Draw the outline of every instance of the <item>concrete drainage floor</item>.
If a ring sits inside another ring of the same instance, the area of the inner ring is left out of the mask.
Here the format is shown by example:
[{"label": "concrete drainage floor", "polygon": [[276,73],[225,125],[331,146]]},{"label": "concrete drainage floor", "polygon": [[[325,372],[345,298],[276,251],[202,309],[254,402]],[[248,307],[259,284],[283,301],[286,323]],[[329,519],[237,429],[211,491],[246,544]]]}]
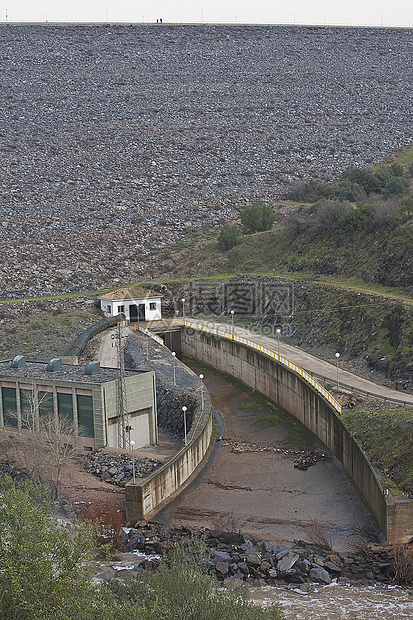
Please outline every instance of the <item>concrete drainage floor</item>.
[{"label": "concrete drainage floor", "polygon": [[[190,526],[203,526],[214,529],[235,529],[273,542],[303,539],[309,541],[314,521],[318,521],[326,535],[330,537],[336,550],[350,547],[354,538],[371,529],[371,517],[362,504],[360,495],[348,477],[333,459],[318,462],[305,471],[294,468],[294,449],[305,450],[324,449],[314,436],[301,426],[293,417],[283,413],[268,401],[245,386],[209,368],[192,366],[197,373],[203,372],[205,384],[211,395],[213,405],[223,416],[227,441],[219,442],[212,460],[189,487],[167,507],[157,515],[155,520]],[[236,441],[245,442],[239,453],[231,450]],[[256,452],[253,444],[258,444],[267,450]]]}]

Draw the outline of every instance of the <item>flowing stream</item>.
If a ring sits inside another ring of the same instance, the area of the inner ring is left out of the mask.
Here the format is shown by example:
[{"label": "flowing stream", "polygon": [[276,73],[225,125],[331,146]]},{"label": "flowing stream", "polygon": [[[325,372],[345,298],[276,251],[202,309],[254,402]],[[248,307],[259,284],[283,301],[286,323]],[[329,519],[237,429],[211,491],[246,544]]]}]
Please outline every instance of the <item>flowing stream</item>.
[{"label": "flowing stream", "polygon": [[258,588],[249,588],[249,594],[252,600],[263,606],[268,606],[275,602],[279,604],[287,620],[356,620],[400,620],[413,618],[413,590],[390,586],[350,586],[333,583],[327,586],[315,586],[307,592],[303,592],[298,589],[285,589],[281,587],[266,586]]},{"label": "flowing stream", "polygon": [[[307,591],[303,591],[298,588],[276,586],[248,587],[248,594],[252,601],[264,607],[278,602],[287,620],[411,620],[413,616],[413,589],[384,585],[370,586],[337,584],[335,580],[329,586],[309,585]],[[111,572],[114,577],[118,571],[132,571],[143,560],[159,559],[159,556],[149,556],[136,551],[131,553],[118,553],[118,561],[107,562],[100,565],[101,578],[108,578]]]}]

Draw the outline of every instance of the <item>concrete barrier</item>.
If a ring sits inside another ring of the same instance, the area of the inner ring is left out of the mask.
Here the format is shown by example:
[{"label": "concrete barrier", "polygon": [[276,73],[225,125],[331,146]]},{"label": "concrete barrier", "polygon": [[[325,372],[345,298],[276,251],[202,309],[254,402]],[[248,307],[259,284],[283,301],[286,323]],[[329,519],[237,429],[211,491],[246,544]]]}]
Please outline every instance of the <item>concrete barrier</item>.
[{"label": "concrete barrier", "polygon": [[134,484],[129,482],[125,487],[126,513],[127,522],[134,523],[143,519],[150,519],[188,485],[207,461],[213,448],[214,427],[211,406],[207,401],[203,412],[199,407],[196,411],[191,430],[188,434],[187,439],[188,445],[184,447],[171,459],[147,478]]}]

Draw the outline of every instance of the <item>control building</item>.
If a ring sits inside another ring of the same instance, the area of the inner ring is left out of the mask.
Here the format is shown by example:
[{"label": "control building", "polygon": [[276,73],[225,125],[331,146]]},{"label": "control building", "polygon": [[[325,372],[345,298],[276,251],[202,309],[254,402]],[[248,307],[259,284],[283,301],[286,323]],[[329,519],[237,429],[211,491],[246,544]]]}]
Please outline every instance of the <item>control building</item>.
[{"label": "control building", "polygon": [[113,316],[123,313],[129,322],[140,322],[158,320],[162,319],[162,306],[161,308],[162,295],[158,293],[139,287],[134,287],[130,288],[122,288],[100,296],[101,308],[107,318]]},{"label": "control building", "polygon": [[[49,414],[64,416],[73,422],[73,427],[78,435],[79,443],[86,450],[104,447],[122,447],[122,429],[127,425],[121,424],[120,411],[119,369],[100,367],[99,362],[91,362],[85,367],[62,363],[62,359],[54,358],[48,363],[26,361],[25,356],[18,356],[11,360],[0,362],[0,433],[7,434],[25,432],[29,413],[33,417]],[[128,423],[126,430],[128,440],[134,440],[136,448],[157,443],[157,426],[155,373],[151,371],[133,371],[125,370],[122,384],[124,396],[123,405],[126,409],[123,414]]]}]

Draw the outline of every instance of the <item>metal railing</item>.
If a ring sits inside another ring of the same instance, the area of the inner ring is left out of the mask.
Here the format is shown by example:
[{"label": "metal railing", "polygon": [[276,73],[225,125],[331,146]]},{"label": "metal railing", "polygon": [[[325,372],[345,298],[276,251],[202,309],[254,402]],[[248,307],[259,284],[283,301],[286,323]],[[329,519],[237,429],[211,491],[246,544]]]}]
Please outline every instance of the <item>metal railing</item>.
[{"label": "metal railing", "polygon": [[154,321],[145,323],[145,328],[139,327],[140,331],[155,329],[167,329],[173,327],[185,327],[192,330],[211,334],[217,337],[224,338],[244,345],[266,355],[300,376],[325,398],[338,413],[341,414],[341,406],[335,398],[320,384],[315,380],[311,374],[285,357],[280,355],[270,347],[266,346],[242,336],[236,335],[231,328],[220,327],[189,319],[178,318],[174,319],[165,319],[158,321]]},{"label": "metal railing", "polygon": [[[361,388],[358,388],[349,384],[344,383],[340,379],[340,387],[347,388],[354,393],[362,394],[375,399],[383,400],[385,405],[388,401],[388,403],[392,403],[399,404],[405,406],[413,406],[413,402],[400,399],[393,398],[388,396],[378,394],[372,391],[368,391]],[[320,379],[325,383],[330,382],[335,384],[336,380],[318,373],[311,371],[307,371],[311,375]]]},{"label": "metal railing", "polygon": [[135,324],[134,329],[134,331],[139,331],[143,333],[155,341],[162,346],[166,346],[163,340],[158,336],[151,331],[146,327],[142,326],[142,324]]}]

